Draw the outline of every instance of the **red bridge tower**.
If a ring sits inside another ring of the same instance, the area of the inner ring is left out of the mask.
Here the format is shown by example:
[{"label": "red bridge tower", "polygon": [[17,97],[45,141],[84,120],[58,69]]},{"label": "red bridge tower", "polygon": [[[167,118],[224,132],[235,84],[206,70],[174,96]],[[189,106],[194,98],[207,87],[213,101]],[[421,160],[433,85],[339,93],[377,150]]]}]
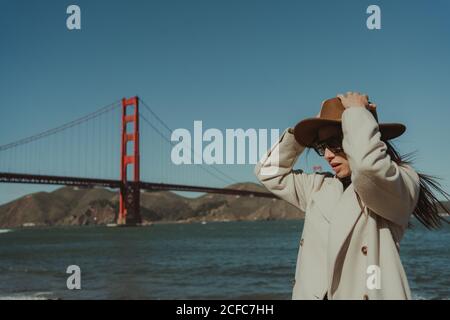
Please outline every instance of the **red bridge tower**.
[{"label": "red bridge tower", "polygon": [[[141,223],[140,206],[140,163],[139,140],[139,98],[136,96],[129,99],[122,98],[122,122],[121,159],[121,172],[120,177],[121,181],[119,211],[117,222],[118,225],[133,225]],[[133,165],[133,181],[128,181],[127,169],[129,165]],[[133,142],[132,154],[128,154],[128,142]],[[128,133],[129,124],[133,125],[133,130]],[[131,109],[134,112],[126,112]]]}]

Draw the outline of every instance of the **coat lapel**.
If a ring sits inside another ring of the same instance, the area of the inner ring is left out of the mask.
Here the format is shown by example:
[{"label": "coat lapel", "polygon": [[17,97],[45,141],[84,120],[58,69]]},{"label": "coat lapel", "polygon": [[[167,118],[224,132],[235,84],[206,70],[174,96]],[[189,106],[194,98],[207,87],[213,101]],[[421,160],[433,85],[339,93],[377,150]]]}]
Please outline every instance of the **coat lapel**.
[{"label": "coat lapel", "polygon": [[329,268],[328,272],[329,276],[329,289],[333,288],[332,287],[336,263],[339,253],[345,241],[358,220],[362,212],[360,207],[352,184],[350,184],[342,195],[333,211],[334,211],[332,216],[329,230],[328,247],[328,264]]}]

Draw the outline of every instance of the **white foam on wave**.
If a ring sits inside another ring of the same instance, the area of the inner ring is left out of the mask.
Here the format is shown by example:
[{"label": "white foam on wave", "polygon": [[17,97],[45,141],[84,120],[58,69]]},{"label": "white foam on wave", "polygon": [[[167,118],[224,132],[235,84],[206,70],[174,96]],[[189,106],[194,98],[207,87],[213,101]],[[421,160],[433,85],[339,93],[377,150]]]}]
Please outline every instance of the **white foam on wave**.
[{"label": "white foam on wave", "polygon": [[14,231],[11,229],[0,229],[0,234],[4,233],[8,233]]},{"label": "white foam on wave", "polygon": [[43,297],[30,296],[24,295],[16,295],[12,296],[0,296],[0,300],[47,300],[47,298]]},{"label": "white foam on wave", "polygon": [[36,292],[38,293],[30,294],[17,294],[4,296],[0,296],[0,300],[47,300],[52,299],[48,297],[52,295],[52,292]]}]

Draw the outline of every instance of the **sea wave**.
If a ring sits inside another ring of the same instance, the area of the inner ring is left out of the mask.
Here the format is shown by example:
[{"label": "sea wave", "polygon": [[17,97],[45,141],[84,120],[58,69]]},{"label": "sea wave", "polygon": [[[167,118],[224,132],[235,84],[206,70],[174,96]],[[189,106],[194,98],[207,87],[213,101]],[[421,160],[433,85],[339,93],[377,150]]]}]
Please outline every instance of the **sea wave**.
[{"label": "sea wave", "polygon": [[14,231],[11,229],[0,229],[0,234],[4,233],[8,233]]},{"label": "sea wave", "polygon": [[38,292],[36,293],[24,293],[14,294],[10,295],[0,296],[0,300],[49,300],[53,293],[51,292]]},{"label": "sea wave", "polygon": [[46,298],[40,297],[28,296],[24,295],[26,296],[0,296],[0,300],[47,300]]}]

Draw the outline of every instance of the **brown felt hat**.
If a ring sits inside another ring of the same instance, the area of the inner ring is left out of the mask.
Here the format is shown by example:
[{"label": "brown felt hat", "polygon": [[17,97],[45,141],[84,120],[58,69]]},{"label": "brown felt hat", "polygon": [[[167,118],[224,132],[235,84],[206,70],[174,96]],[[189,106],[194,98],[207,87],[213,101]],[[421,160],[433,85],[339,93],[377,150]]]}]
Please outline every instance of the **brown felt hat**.
[{"label": "brown felt hat", "polygon": [[[312,147],[314,142],[323,140],[338,132],[342,133],[341,118],[345,108],[338,97],[326,100],[323,104],[318,118],[309,118],[301,121],[294,127],[294,135],[297,142],[306,147]],[[387,140],[395,138],[399,136],[405,132],[406,128],[403,124],[397,123],[382,123],[378,125],[382,140]],[[378,123],[378,117],[375,108],[370,108],[369,110]]]}]

